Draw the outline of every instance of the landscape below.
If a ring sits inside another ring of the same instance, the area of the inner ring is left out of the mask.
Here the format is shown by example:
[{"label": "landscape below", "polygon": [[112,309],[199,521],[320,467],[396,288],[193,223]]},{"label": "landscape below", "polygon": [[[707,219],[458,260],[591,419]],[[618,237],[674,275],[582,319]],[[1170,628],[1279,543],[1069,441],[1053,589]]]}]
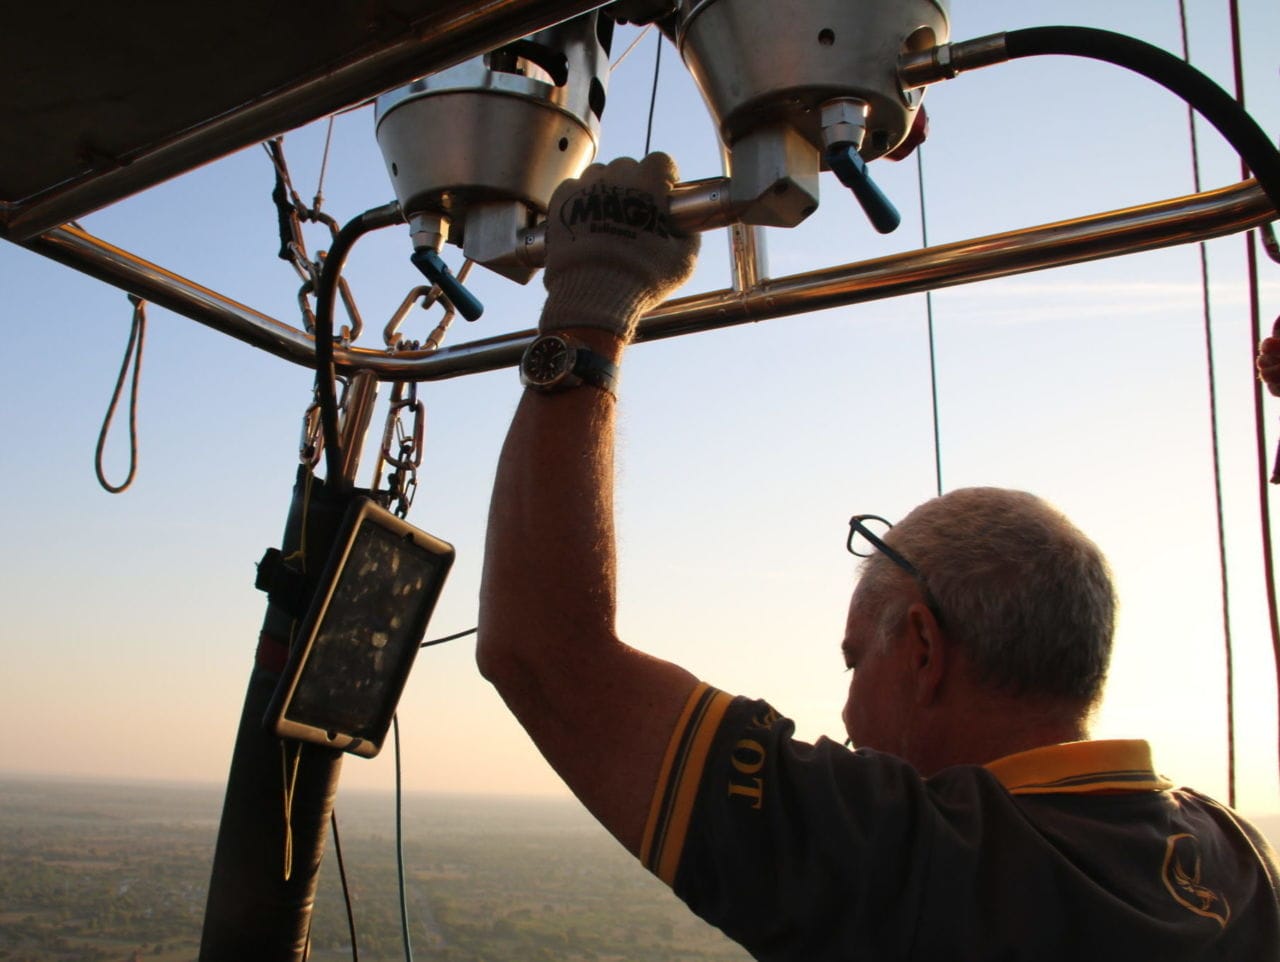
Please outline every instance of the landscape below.
[{"label": "landscape below", "polygon": [[[676,962],[745,962],[750,956],[714,929],[700,922],[659,882],[639,867],[576,803],[565,800],[410,795],[403,801],[406,886],[411,943],[417,958],[461,962]],[[0,777],[0,959],[4,962],[189,962],[196,958],[222,798],[221,787],[56,781]],[[394,800],[390,795],[355,794],[338,798],[339,827],[362,962],[403,960],[395,845]],[[353,958],[347,917],[331,838],[326,850],[313,921],[311,959],[321,962]]]}]

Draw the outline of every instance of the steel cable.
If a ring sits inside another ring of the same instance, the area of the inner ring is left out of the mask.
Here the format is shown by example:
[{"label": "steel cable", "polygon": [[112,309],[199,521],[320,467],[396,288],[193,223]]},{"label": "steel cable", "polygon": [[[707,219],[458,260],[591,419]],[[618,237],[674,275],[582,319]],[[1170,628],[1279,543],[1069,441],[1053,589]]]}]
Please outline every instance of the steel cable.
[{"label": "steel cable", "polygon": [[[925,290],[925,297],[929,354],[935,472],[936,495],[940,497],[943,492],[941,460],[940,425],[935,333],[932,294],[932,290]],[[921,247],[926,250],[929,245],[927,226],[926,200],[923,164],[923,144],[916,148],[918,192],[919,197],[921,232]]]}]

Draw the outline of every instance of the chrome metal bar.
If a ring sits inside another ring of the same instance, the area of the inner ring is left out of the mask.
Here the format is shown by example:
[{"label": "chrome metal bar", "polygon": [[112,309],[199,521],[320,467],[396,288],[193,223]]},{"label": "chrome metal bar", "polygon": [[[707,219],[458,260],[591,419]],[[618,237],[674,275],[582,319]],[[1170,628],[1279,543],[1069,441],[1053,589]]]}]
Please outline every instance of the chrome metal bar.
[{"label": "chrome metal bar", "polygon": [[980,68],[1004,62],[1009,59],[1006,47],[1005,33],[1001,32],[967,41],[943,44],[927,50],[904,55],[899,62],[899,79],[904,89],[913,89],[955,77],[963,71]]},{"label": "chrome metal bar", "polygon": [[729,226],[728,232],[732,281],[732,289],[738,293],[744,293],[758,286],[768,275],[764,229],[760,227],[738,223]]},{"label": "chrome metal bar", "polygon": [[[733,291],[744,292],[755,287],[768,273],[766,258],[766,242],[763,228],[738,222],[729,225],[727,233],[729,244],[730,271]],[[722,169],[725,178],[730,178],[732,173],[732,153],[728,146],[722,143],[720,152]]]},{"label": "chrome metal bar", "polygon": [[731,199],[730,181],[728,177],[715,177],[694,181],[688,181],[675,185],[671,192],[669,206],[669,214],[672,223],[677,229],[687,233],[708,231],[729,225],[739,216],[741,205],[736,205]]},{"label": "chrome metal bar", "polygon": [[600,6],[603,0],[481,0],[465,4],[441,4],[438,13],[415,24],[411,33],[321,76],[309,78],[197,127],[116,168],[73,183],[49,196],[10,207],[0,219],[0,235],[16,241],[28,240],[57,226],[205,163],[491,49],[512,40]]},{"label": "chrome metal bar", "polygon": [[[1276,211],[1254,180],[1186,197],[907,252],[758,283],[748,291],[721,290],[667,302],[648,315],[640,324],[637,340],[651,340],[868,301],[1198,241],[1242,231],[1276,219]],[[313,364],[312,338],[287,325],[116,248],[74,227],[61,227],[27,243],[26,247],[300,365]],[[436,380],[515,365],[534,331],[523,331],[437,350],[390,354],[363,348],[337,348],[334,361],[343,370],[369,369],[383,379]]]},{"label": "chrome metal bar", "polygon": [[106,242],[77,227],[65,225],[23,243],[25,247],[100,280],[197,321],[277,356],[302,364],[314,363],[313,340],[308,334]]},{"label": "chrome metal bar", "polygon": [[342,464],[342,477],[347,484],[354,484],[378,392],[378,379],[372,371],[360,370],[353,376],[346,403],[346,411],[340,430],[343,457]]},{"label": "chrome metal bar", "polygon": [[1277,211],[1254,180],[1225,188],[1140,206],[902,253],[767,281],[745,295],[726,290],[667,302],[642,319],[636,340],[654,340],[691,332],[815,311],[1106,258],[1191,243],[1246,230],[1277,218]]}]

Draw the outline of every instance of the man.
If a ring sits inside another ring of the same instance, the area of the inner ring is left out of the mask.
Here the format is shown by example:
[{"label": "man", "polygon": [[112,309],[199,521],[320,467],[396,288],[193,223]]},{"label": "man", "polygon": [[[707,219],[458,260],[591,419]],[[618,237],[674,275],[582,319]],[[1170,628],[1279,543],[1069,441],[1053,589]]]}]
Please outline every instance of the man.
[{"label": "man", "polygon": [[[1280,330],[1278,331],[1260,341],[1256,363],[1259,378],[1267,387],[1269,392],[1275,396],[1280,396]],[[1280,318],[1276,320],[1276,327],[1280,329]]]},{"label": "man", "polygon": [[1087,717],[1104,681],[1115,607],[1109,575],[1098,549],[1052,509],[1028,494],[985,489],[956,492],[920,507],[882,540],[868,522],[855,518],[849,534],[874,549],[851,601],[842,650],[853,676],[843,719],[857,752],[824,740],[812,746],[791,739],[791,725],[768,705],[718,692],[677,666],[628,648],[615,634],[615,554],[612,505],[615,368],[640,316],[688,280],[698,243],[672,233],[662,213],[677,172],[668,157],[594,167],[555,192],[548,221],[547,299],[536,340],[521,365],[527,385],[499,460],[481,593],[478,663],[560,776],[605,826],[697,912],[764,960],[954,959],[1266,959],[1280,957],[1280,925],[1273,860],[1256,833],[1224,808],[1155,775],[1145,742],[1084,742]]}]

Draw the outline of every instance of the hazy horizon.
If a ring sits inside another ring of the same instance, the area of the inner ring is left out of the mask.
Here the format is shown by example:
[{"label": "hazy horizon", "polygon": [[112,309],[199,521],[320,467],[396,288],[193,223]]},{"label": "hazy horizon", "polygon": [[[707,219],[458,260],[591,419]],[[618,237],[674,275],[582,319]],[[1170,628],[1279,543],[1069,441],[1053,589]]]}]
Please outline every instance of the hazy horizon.
[{"label": "hazy horizon", "polygon": [[[13,782],[53,785],[81,784],[124,789],[139,787],[170,788],[176,790],[200,790],[221,795],[225,791],[226,783],[202,779],[179,779],[83,774],[71,772],[55,773],[22,770],[0,769],[0,785]],[[545,803],[556,803],[578,810],[595,822],[580,801],[565,787],[558,791],[518,793],[485,791],[452,791],[445,789],[402,789],[401,797],[447,800],[473,800]],[[1256,823],[1276,849],[1280,852],[1280,807],[1265,811],[1238,809],[1239,814]],[[340,783],[337,798],[339,802],[344,798],[389,798],[394,796],[396,788],[359,785],[344,788]],[[1225,805],[1224,799],[1216,799]]]}]

